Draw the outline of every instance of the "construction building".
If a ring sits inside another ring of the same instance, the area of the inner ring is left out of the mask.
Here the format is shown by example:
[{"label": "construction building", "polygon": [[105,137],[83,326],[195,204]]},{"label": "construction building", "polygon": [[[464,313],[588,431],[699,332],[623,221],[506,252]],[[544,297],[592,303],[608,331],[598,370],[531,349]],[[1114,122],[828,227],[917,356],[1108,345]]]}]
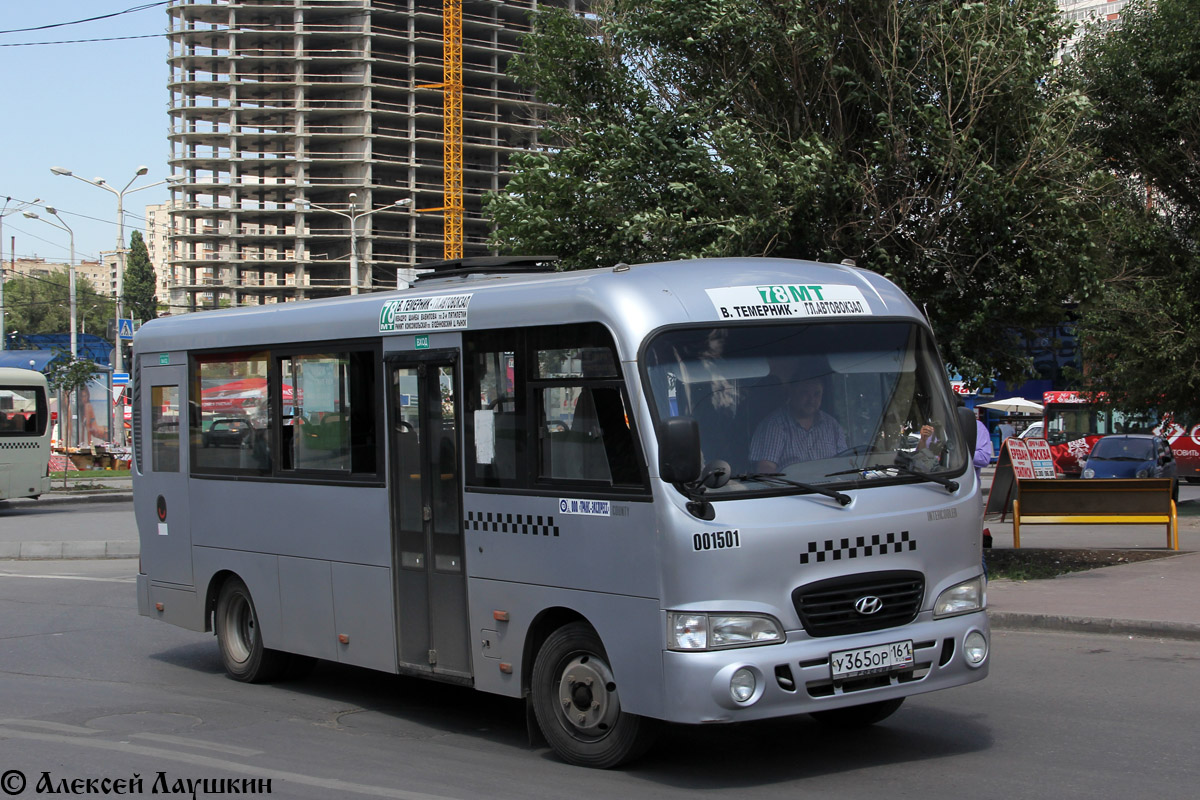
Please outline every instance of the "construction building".
[{"label": "construction building", "polygon": [[[488,225],[481,212],[482,195],[506,185],[509,154],[537,143],[536,107],[504,72],[537,6],[585,6],[581,0],[205,0],[169,3],[171,167],[185,179],[173,185],[167,228],[171,303],[197,307],[260,304],[350,293],[352,266],[358,266],[356,292],[407,285],[421,264],[446,257],[447,185],[461,178],[461,253],[467,256],[488,254]],[[444,56],[444,44],[460,39],[461,93]],[[457,122],[461,163],[448,165],[447,132]]]}]

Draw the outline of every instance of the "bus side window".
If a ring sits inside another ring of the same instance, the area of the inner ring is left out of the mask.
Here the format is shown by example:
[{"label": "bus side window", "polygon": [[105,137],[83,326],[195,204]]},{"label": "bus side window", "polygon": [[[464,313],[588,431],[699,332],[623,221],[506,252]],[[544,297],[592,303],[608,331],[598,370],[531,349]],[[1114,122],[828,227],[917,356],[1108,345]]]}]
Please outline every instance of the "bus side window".
[{"label": "bus side window", "polygon": [[467,437],[466,480],[467,484],[512,486],[518,480],[518,465],[523,446],[526,425],[523,398],[519,397],[516,386],[518,365],[517,352],[518,336],[512,331],[485,331],[467,335],[465,339],[465,372]]},{"label": "bus side window", "polygon": [[174,385],[151,386],[151,470],[155,472],[178,472],[180,468],[179,437],[180,422],[179,407],[180,388]]},{"label": "bus side window", "polygon": [[196,356],[193,361],[193,397],[199,398],[198,414],[193,417],[190,433],[193,468],[199,471],[216,473],[259,474],[270,473],[271,460],[267,442],[271,420],[267,380],[268,356],[266,352]]},{"label": "bus side window", "polygon": [[600,324],[593,323],[534,329],[536,374],[534,379],[542,425],[537,476],[544,480],[579,480],[613,486],[635,486],[643,483],[643,474],[623,392],[623,383],[611,336]]}]

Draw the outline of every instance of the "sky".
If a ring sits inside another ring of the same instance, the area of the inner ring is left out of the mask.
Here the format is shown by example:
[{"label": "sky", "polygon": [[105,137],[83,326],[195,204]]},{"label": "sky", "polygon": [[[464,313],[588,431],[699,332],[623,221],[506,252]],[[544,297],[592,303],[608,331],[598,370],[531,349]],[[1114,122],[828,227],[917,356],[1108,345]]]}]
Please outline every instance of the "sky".
[{"label": "sky", "polygon": [[[132,179],[141,165],[150,169],[129,188],[148,186],[169,176],[167,64],[167,3],[150,0],[0,0],[0,208],[11,197],[5,212],[0,252],[6,265],[12,257],[12,236],[17,257],[41,257],[53,262],[67,262],[70,250],[68,233],[10,211],[17,202],[41,199],[36,213],[58,224],[40,205],[51,205],[74,232],[76,259],[97,259],[101,252],[117,248],[117,196],[71,177],[53,175],[49,168],[60,165],[87,179],[102,178],[117,191]],[[165,185],[125,194],[125,239],[135,228],[144,232],[145,205],[170,199]],[[52,25],[116,13],[109,19],[21,32],[13,29]],[[134,36],[149,37],[82,43],[57,42]]]}]

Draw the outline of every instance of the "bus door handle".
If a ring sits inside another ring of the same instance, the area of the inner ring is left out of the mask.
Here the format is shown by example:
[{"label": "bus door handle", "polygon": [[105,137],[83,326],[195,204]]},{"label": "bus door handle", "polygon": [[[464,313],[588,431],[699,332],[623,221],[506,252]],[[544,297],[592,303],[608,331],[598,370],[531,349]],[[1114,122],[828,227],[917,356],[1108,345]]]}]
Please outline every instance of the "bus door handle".
[{"label": "bus door handle", "polygon": [[425,505],[422,510],[422,514],[423,520],[427,522],[432,520],[433,514],[431,506]]}]

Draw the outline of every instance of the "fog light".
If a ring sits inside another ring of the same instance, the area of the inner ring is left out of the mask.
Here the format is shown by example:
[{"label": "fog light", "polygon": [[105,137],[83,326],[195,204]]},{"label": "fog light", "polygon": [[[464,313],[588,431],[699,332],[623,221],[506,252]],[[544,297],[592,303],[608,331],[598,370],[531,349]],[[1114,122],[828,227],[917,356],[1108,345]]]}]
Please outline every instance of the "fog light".
[{"label": "fog light", "polygon": [[988,653],[988,647],[986,639],[983,634],[978,631],[971,631],[966,637],[964,643],[964,654],[967,664],[972,667],[978,667],[986,660]]},{"label": "fog light", "polygon": [[730,682],[730,689],[731,695],[736,702],[745,703],[753,697],[756,689],[756,680],[753,672],[749,669],[743,667],[734,672]]}]

